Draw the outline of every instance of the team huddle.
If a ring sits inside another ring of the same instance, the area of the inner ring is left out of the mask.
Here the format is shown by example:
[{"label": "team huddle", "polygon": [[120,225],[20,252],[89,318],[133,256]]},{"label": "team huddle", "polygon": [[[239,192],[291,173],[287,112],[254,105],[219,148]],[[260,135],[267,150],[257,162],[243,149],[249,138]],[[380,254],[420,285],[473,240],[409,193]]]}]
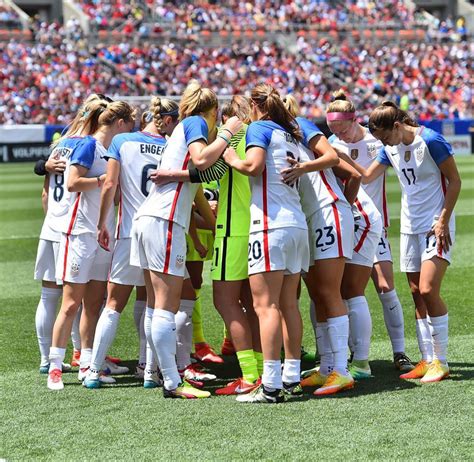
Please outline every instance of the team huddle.
[{"label": "team huddle", "polygon": [[[372,110],[367,128],[358,123],[355,107],[342,90],[336,93],[325,114],[332,135],[328,140],[312,121],[299,116],[298,103],[292,95],[282,96],[267,83],[255,86],[249,97],[235,96],[219,112],[216,93],[192,81],[178,103],[155,96],[141,119],[140,131],[134,131],[136,112],[128,103],[97,95],[88,96],[66,133],[54,144],[46,168],[43,206],[46,213],[39,244],[34,278],[44,281],[36,318],[42,373],[48,373],[48,389],[63,390],[62,371],[71,368],[64,361],[69,336],[74,343],[74,365],[79,365],[79,378],[86,388],[98,388],[104,383],[115,383],[113,375],[129,372],[107,353],[116,335],[121,314],[136,287],[134,318],[141,345],[136,373],[146,388],[162,387],[164,398],[207,398],[206,382],[217,379],[194,358],[223,362],[195,332],[201,318],[199,294],[202,282],[203,260],[210,259],[214,305],[226,325],[226,345],[237,356],[242,376],[216,391],[216,395],[237,395],[238,402],[277,403],[304,393],[304,387],[315,387],[314,395],[322,396],[353,388],[356,381],[371,378],[369,355],[373,322],[364,292],[371,278],[378,293],[392,347],[394,364],[403,379],[421,379],[422,384],[447,378],[448,313],[440,294],[442,280],[449,264],[455,236],[454,208],[461,185],[451,147],[441,135],[419,124],[390,101]],[[416,329],[421,358],[415,366],[406,355],[403,310],[394,286],[392,255],[387,235],[389,219],[385,190],[385,170],[391,165],[398,176],[402,192],[400,242],[401,271],[406,273],[416,310]],[[303,280],[311,300],[310,311],[320,362],[313,370],[301,371],[303,324],[298,304]],[[55,310],[62,296],[58,317]]]}]

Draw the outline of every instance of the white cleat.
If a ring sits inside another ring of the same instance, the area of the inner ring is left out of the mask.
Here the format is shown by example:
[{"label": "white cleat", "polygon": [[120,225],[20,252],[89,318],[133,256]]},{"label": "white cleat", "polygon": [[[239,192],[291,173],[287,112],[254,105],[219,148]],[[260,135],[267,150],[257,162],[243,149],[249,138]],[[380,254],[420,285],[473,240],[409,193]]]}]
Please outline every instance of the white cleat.
[{"label": "white cleat", "polygon": [[48,375],[47,385],[48,389],[53,390],[63,390],[64,388],[64,384],[62,380],[62,371],[58,369],[53,369]]},{"label": "white cleat", "polygon": [[116,375],[123,375],[129,373],[129,369],[126,367],[117,365],[109,361],[105,361],[103,366],[105,374]]},{"label": "white cleat", "polygon": [[134,376],[137,379],[143,380],[145,375],[145,365],[143,365],[137,364]]},{"label": "white cleat", "polygon": [[216,375],[210,373],[205,370],[201,365],[197,364],[190,364],[184,371],[184,377],[188,380],[203,382],[215,380],[216,379]]}]

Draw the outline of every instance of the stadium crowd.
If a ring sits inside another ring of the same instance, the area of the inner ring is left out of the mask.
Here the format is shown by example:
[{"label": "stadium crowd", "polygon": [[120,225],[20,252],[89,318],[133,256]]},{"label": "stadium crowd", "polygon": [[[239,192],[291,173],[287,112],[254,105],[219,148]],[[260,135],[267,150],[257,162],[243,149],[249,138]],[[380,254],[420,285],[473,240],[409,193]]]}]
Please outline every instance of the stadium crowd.
[{"label": "stadium crowd", "polygon": [[9,29],[16,28],[21,28],[21,23],[20,18],[16,12],[9,6],[5,4],[0,3],[0,28],[5,28]]}]

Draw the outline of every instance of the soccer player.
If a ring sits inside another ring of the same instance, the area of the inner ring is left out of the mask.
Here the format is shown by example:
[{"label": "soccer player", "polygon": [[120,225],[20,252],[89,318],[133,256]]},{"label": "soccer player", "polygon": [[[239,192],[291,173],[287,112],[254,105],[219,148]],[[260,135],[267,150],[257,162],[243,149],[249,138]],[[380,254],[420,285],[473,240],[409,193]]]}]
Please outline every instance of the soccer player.
[{"label": "soccer player", "polygon": [[[62,293],[62,282],[55,277],[55,270],[61,235],[59,223],[61,217],[67,213],[72,204],[66,190],[67,173],[65,174],[66,160],[76,145],[81,142],[81,134],[88,135],[82,129],[84,123],[87,119],[90,103],[104,98],[93,93],[84,101],[70,126],[62,138],[53,143],[51,154],[39,172],[35,167],[35,172],[42,175],[46,175],[42,195],[44,209],[46,214],[41,231],[36,260],[34,279],[42,281],[42,289],[40,301],[37,308],[35,319],[37,336],[41,355],[40,372],[45,374],[49,372],[49,351],[51,346],[52,334],[57,305]],[[75,322],[77,326],[72,337],[75,351],[80,348],[79,323]],[[69,369],[67,364],[63,364],[63,368]]]},{"label": "soccer player", "polygon": [[[248,271],[254,306],[259,322],[264,362],[262,384],[250,393],[237,396],[238,402],[261,403],[277,403],[285,400],[285,392],[292,395],[301,394],[300,379],[300,366],[302,323],[297,303],[297,293],[301,271],[308,269],[308,241],[306,219],[302,210],[297,189],[282,182],[281,170],[289,166],[288,157],[299,158],[301,134],[293,117],[285,107],[277,91],[269,84],[260,84],[252,89],[250,101],[252,122],[246,132],[246,158],[242,159],[230,148],[224,155],[226,162],[235,170],[250,177],[251,194],[250,217],[250,232],[248,248]],[[285,359],[282,372],[280,356],[283,340],[283,331],[285,331]]]},{"label": "soccer player", "polygon": [[[339,161],[336,153],[322,133],[313,123],[306,119],[298,117],[297,121],[303,133],[304,146],[301,152],[301,161],[289,160],[292,166],[282,172],[284,181],[291,184],[299,180],[299,188],[303,209],[308,221],[310,250],[310,267],[305,279],[309,294],[315,305],[317,347],[321,358],[320,368],[308,371],[303,375],[302,386],[319,386],[314,395],[332,394],[353,387],[354,381],[347,367],[347,349],[349,333],[349,325],[348,312],[341,295],[341,287],[346,259],[351,258],[353,253],[354,221],[350,205],[355,201],[360,183],[360,175],[344,161]],[[340,189],[335,173],[345,181],[344,194]],[[298,109],[296,102],[291,102],[292,111],[296,114]]]},{"label": "soccer player", "polygon": [[[391,341],[395,368],[403,372],[408,372],[414,367],[405,353],[404,323],[403,310],[394,285],[393,266],[390,244],[388,240],[387,231],[389,224],[389,218],[385,190],[385,174],[368,184],[364,184],[363,188],[372,200],[383,218],[384,231],[379,240],[373,266],[372,277],[377,293],[382,304],[385,323]],[[327,108],[327,123],[333,134],[329,140],[333,147],[346,155],[345,159],[357,169],[359,165],[365,169],[370,165],[382,147],[381,143],[372,135],[368,129],[357,122],[355,105],[349,100],[343,91],[339,90],[334,95],[334,100]]]},{"label": "soccer player", "polygon": [[[97,324],[89,374],[83,383],[86,388],[97,388],[101,385],[100,374],[107,352],[116,335],[120,316],[126,305],[134,286],[145,287],[144,273],[141,268],[130,265],[131,227],[137,210],[148,194],[151,185],[150,174],[159,166],[166,141],[166,136],[170,136],[178,122],[178,105],[170,100],[153,97],[145,119],[146,125],[141,132],[119,134],[114,137],[107,153],[108,158],[106,179],[102,188],[98,226],[98,241],[102,248],[113,253],[109,278],[106,304]],[[148,307],[144,313],[146,302],[137,302],[134,308],[134,318],[140,340],[140,356],[136,374],[143,377],[145,388],[153,388],[159,384],[156,360],[149,355],[148,367],[145,371],[146,357],[146,340],[144,322],[154,310]],[[107,217],[119,185],[119,207],[114,249],[108,226]]]},{"label": "soccer player", "polygon": [[[164,380],[163,393],[166,398],[181,398],[188,399],[209,397],[211,393],[194,388],[180,376],[176,362],[176,330],[175,315],[179,310],[185,267],[186,244],[185,235],[189,227],[192,205],[198,186],[187,183],[170,182],[164,185],[153,185],[147,198],[137,212],[132,231],[131,263],[148,271],[154,295],[154,308],[150,330],[152,340]],[[218,102],[215,93],[206,88],[202,88],[197,82],[191,82],[184,91],[179,108],[180,122],[173,132],[162,155],[161,168],[165,170],[187,169],[190,161],[199,169],[203,170],[212,165],[227,147],[228,143],[220,137],[208,145],[208,137],[216,128]],[[230,118],[225,127],[233,134],[240,129],[241,123],[237,118]]]},{"label": "soccer player", "polygon": [[[73,321],[82,300],[83,310],[81,322],[81,365],[78,378],[83,379],[89,367],[95,327],[104,296],[111,256],[108,252],[99,248],[96,238],[96,231],[99,214],[100,189],[105,178],[107,148],[116,134],[130,131],[134,125],[135,112],[127,103],[119,101],[108,103],[102,100],[91,103],[88,116],[82,129],[94,135],[84,137],[81,141],[70,153],[67,167],[68,171],[67,189],[73,203],[67,214],[61,217],[60,226],[62,234],[56,271],[56,277],[63,280],[63,297],[61,307],[53,329],[53,337],[50,352],[50,369],[48,379],[48,388],[55,390],[63,389],[61,365],[65,355],[67,340],[70,334]],[[108,219],[112,228],[114,221],[113,208],[110,208]]]},{"label": "soccer player", "polygon": [[451,260],[451,251],[455,236],[455,224],[454,209],[461,187],[461,182],[454,158],[452,148],[443,136],[428,128],[419,125],[404,111],[391,102],[386,101],[372,112],[369,119],[369,130],[384,146],[368,169],[364,181],[369,183],[379,177],[391,165],[398,176],[402,191],[401,208],[401,236],[400,245],[401,271],[406,273],[416,308],[417,334],[422,359],[412,371],[402,374],[400,378],[421,378],[422,383],[437,382],[450,375],[447,360],[448,332],[448,309],[440,294],[442,279]]}]

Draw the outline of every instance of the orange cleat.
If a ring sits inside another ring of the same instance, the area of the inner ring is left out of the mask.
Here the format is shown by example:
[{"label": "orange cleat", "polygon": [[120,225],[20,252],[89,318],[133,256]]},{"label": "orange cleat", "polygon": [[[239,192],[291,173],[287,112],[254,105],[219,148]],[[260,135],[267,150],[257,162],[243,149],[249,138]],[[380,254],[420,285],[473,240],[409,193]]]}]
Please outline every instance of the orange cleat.
[{"label": "orange cleat", "polygon": [[107,355],[106,357],[106,361],[113,362],[111,363],[118,364],[119,364],[123,361],[120,358]]},{"label": "orange cleat", "polygon": [[71,366],[74,367],[78,367],[80,366],[80,362],[81,350],[78,350],[74,349],[73,352],[73,354],[71,362]]},{"label": "orange cleat", "polygon": [[421,379],[421,383],[432,383],[441,381],[445,378],[449,377],[449,367],[447,363],[444,363],[437,359],[435,359],[429,366],[427,371],[425,375]]},{"label": "orange cleat", "polygon": [[195,352],[193,356],[196,359],[202,362],[207,363],[221,364],[225,361],[215,353],[208,343],[196,343],[195,346]]},{"label": "orange cleat", "polygon": [[342,375],[335,371],[333,371],[328,377],[326,381],[322,387],[317,389],[313,394],[317,396],[333,394],[345,390],[350,389],[354,387],[354,378],[350,375]]},{"label": "orange cleat", "polygon": [[239,378],[234,381],[228,384],[224,387],[220,388],[215,391],[216,395],[236,395],[245,394],[251,392],[261,384],[261,379],[258,379],[255,383],[246,382],[243,378]]},{"label": "orange cleat", "polygon": [[423,377],[427,372],[429,367],[429,362],[428,364],[426,360],[421,360],[415,367],[415,368],[408,372],[401,375],[400,376],[401,379],[419,379]]}]

